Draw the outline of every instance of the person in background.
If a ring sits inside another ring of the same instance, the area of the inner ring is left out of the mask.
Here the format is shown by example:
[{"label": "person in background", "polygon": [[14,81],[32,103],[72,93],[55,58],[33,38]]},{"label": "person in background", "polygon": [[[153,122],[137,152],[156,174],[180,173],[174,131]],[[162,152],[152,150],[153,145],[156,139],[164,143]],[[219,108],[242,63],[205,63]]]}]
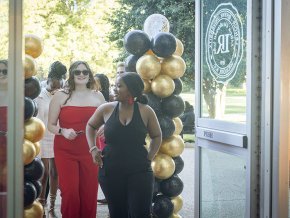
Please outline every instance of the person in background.
[{"label": "person in background", "polygon": [[[42,80],[40,83],[41,89],[46,88],[47,84],[47,80]],[[65,84],[66,78],[66,73],[64,73],[61,75],[62,79],[62,83]]]},{"label": "person in background", "polygon": [[[41,146],[40,155],[42,161],[44,165],[44,175],[41,181],[42,185],[42,189],[41,193],[39,197],[39,201],[45,208],[46,204],[46,198],[47,188],[49,188],[50,206],[48,212],[50,217],[56,217],[54,209],[56,197],[58,186],[58,176],[55,164],[54,157],[53,144],[55,135],[46,130],[44,136],[40,142]],[[68,69],[61,62],[57,61],[52,63],[50,67],[48,77],[46,81],[46,86],[42,90],[39,96],[35,100],[38,106],[38,112],[37,117],[41,119],[47,127],[48,118],[49,104],[53,96],[56,91],[63,87],[63,75],[65,75]],[[49,182],[49,186],[47,186],[48,180]]]},{"label": "person in background", "polygon": [[72,63],[69,69],[69,76],[64,90],[56,92],[52,99],[49,107],[48,128],[55,135],[54,144],[55,161],[59,177],[59,186],[61,193],[61,212],[63,218],[96,218],[98,183],[98,167],[93,163],[86,138],[85,133],[86,124],[94,112],[105,100],[101,92],[95,90],[96,84],[91,70],[88,64],[83,61],[77,61]]},{"label": "person in background", "polygon": [[0,217],[5,217],[7,216],[6,212],[7,208],[7,116],[8,110],[7,112],[8,104],[8,61],[6,60],[0,60]]},{"label": "person in background", "polygon": [[[109,210],[111,218],[124,218],[131,217],[146,218],[150,217],[151,212],[153,189],[154,178],[151,166],[151,162],[158,151],[161,143],[162,136],[159,124],[155,113],[151,107],[147,105],[148,100],[143,94],[144,86],[143,81],[137,73],[128,72],[121,74],[117,77],[115,89],[115,101],[103,104],[98,108],[89,120],[86,127],[86,135],[90,150],[92,154],[92,159],[96,164],[100,166],[99,181],[108,203]],[[104,124],[104,133],[107,144],[102,152],[97,146],[95,141],[96,130]],[[145,138],[148,132],[151,139],[149,151],[145,148]]]},{"label": "person in background", "polygon": [[[95,74],[94,77],[96,82],[99,83],[100,87],[100,91],[101,91],[106,101],[109,102],[110,100],[110,85],[108,77],[104,74]],[[106,144],[105,143],[104,133],[103,130],[103,126],[101,126],[98,131],[97,134],[100,140],[99,147],[100,151],[101,149],[102,151]],[[96,201],[102,204],[107,204],[107,200],[104,198],[105,199],[100,199]]]},{"label": "person in background", "polygon": [[118,76],[124,73],[125,71],[125,63],[123,62],[118,62],[117,65],[117,72],[116,70],[117,74],[116,76]]},{"label": "person in background", "polygon": [[103,95],[106,101],[109,102],[110,88],[110,83],[108,77],[104,74],[95,74],[94,76],[95,82],[99,84],[100,90],[100,91]]},{"label": "person in background", "polygon": [[184,112],[180,117],[181,120],[183,124],[183,129],[181,134],[186,133],[194,133],[195,118],[194,109],[192,105],[187,101],[185,101],[185,108]]}]

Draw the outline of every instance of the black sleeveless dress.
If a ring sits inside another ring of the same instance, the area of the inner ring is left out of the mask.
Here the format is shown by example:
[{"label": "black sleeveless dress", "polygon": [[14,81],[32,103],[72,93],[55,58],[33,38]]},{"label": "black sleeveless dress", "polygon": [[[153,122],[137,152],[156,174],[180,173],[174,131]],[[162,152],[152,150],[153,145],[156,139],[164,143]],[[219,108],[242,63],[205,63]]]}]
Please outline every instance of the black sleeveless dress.
[{"label": "black sleeveless dress", "polygon": [[144,124],[140,113],[138,103],[134,103],[134,110],[131,122],[126,126],[121,123],[119,119],[119,102],[115,108],[112,114],[105,124],[104,131],[106,145],[102,152],[103,156],[103,167],[99,169],[99,182],[102,188],[104,194],[108,202],[108,206],[111,218],[147,218],[150,216],[152,203],[154,178],[151,166],[151,162],[148,158],[148,152],[144,146],[147,129]]},{"label": "black sleeveless dress", "polygon": [[121,172],[128,174],[134,173],[142,171],[152,171],[151,167],[151,163],[147,157],[148,153],[145,147],[145,138],[147,133],[147,129],[144,124],[139,110],[138,103],[134,102],[134,110],[132,120],[127,125],[123,125],[120,121],[119,116],[119,102],[116,106],[112,114],[105,124],[104,131],[107,146],[103,149],[104,161],[104,166],[105,174],[108,175],[113,171]]}]

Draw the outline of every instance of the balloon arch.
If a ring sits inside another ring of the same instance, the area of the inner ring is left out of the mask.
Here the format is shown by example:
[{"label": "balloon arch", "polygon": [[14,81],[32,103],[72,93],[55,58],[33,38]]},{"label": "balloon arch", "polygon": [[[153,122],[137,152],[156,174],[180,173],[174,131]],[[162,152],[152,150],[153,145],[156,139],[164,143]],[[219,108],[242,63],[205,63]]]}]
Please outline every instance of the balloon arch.
[{"label": "balloon arch", "polygon": [[[159,151],[152,163],[152,167],[155,178],[153,202],[153,215],[160,218],[167,217],[182,217],[177,213],[182,209],[183,201],[181,195],[183,188],[183,183],[178,174],[182,171],[184,164],[181,155],[184,149],[184,142],[180,135],[183,128],[182,122],[179,117],[184,111],[184,102],[179,95],[182,90],[182,83],[180,79],[184,74],[186,69],[185,61],[181,57],[183,53],[184,49],[182,42],[169,32],[170,26],[169,22],[166,17],[160,14],[152,14],[144,21],[144,30],[133,30],[127,33],[124,38],[124,48],[131,54],[126,58],[125,65],[125,71],[137,72],[143,80],[148,100],[148,104],[153,108],[157,115],[162,132],[163,140]],[[147,145],[149,147],[149,138],[146,139]]]}]

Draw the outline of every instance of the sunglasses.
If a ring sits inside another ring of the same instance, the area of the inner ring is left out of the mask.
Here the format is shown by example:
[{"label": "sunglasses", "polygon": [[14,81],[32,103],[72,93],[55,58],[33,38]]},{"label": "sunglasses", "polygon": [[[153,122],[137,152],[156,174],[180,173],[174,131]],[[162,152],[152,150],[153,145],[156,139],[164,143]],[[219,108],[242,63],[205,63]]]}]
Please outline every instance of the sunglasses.
[{"label": "sunglasses", "polygon": [[0,73],[4,74],[2,75],[7,75],[8,72],[7,69],[2,69],[4,70],[0,70]]},{"label": "sunglasses", "polygon": [[86,76],[91,72],[88,70],[73,70],[72,73],[77,76],[78,76],[82,73],[85,77]]}]

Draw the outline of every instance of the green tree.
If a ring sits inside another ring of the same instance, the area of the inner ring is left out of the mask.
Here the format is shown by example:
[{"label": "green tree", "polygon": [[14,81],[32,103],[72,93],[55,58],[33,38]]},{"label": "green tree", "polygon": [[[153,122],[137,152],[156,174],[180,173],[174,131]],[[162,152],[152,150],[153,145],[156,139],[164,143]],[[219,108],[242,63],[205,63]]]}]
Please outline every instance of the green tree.
[{"label": "green tree", "polygon": [[121,52],[119,58],[116,60],[123,60],[128,55],[123,48],[123,39],[126,33],[134,29],[138,29],[142,30],[144,22],[149,15],[154,14],[162,14],[169,20],[171,33],[181,40],[185,48],[182,56],[186,63],[187,67],[185,75],[181,78],[185,86],[194,87],[194,60],[195,36],[194,32],[195,12],[195,5],[193,0],[185,0],[181,1],[171,0],[150,0],[146,1],[138,0],[119,0],[118,3],[123,6],[112,11],[107,18],[113,27],[112,31],[109,36],[109,39],[117,45]]},{"label": "green tree", "polygon": [[100,1],[94,0],[74,0],[64,1],[52,0],[48,1],[44,0],[24,0],[24,34],[34,34],[43,39],[44,50],[40,57],[36,59],[38,66],[38,77],[45,77],[49,66],[54,60],[59,60],[69,66],[72,61],[79,60],[83,60],[87,61],[95,72],[104,73],[112,77],[114,72],[113,60],[117,57],[118,52],[114,44],[110,43],[107,37],[107,33],[112,27],[104,18],[107,12],[118,6],[114,0],[104,0]]}]

